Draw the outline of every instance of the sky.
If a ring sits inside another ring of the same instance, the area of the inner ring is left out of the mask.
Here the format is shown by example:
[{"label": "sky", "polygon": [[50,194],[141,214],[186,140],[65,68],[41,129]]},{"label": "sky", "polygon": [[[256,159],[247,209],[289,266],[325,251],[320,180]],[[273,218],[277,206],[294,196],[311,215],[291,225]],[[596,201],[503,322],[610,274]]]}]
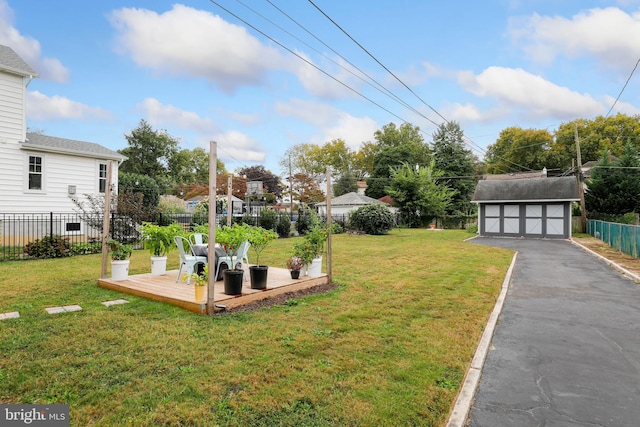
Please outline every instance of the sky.
[{"label": "sky", "polygon": [[389,123],[418,125],[428,143],[439,125],[449,120],[459,123],[466,137],[465,143],[481,159],[505,128],[514,126],[555,131],[560,124],[579,118],[620,113],[640,115],[640,72],[633,71],[640,58],[640,0],[498,0],[476,1],[380,0],[196,0],[177,2],[158,0],[57,0],[0,0],[0,43],[14,49],[39,75],[27,87],[27,124],[30,130],[57,137],[94,142],[114,150],[127,148],[126,138],[142,119],[177,139],[182,149],[209,148],[211,140],[217,142],[217,155],[231,171],[260,164],[275,174],[287,174],[279,165],[288,148],[301,143],[321,144],[340,138],[355,152],[363,142],[374,141],[374,132]]}]

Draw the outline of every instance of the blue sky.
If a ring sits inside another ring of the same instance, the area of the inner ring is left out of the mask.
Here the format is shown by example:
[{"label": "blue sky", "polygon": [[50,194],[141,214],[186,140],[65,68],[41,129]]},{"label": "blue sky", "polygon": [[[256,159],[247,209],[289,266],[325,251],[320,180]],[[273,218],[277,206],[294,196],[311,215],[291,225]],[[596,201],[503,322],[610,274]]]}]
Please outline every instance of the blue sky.
[{"label": "blue sky", "polygon": [[[283,172],[278,164],[288,147],[302,143],[322,143],[341,137],[355,151],[386,123],[407,121],[421,128],[427,142],[443,119],[460,122],[471,148],[481,159],[487,145],[494,143],[501,130],[510,126],[554,130],[563,122],[607,114],[640,57],[640,0],[491,0],[479,2],[408,0],[312,0],[232,0],[168,2],[163,0],[114,1],[59,0],[51,3],[38,0],[0,0],[0,44],[9,45],[40,74],[28,87],[27,119],[29,128],[54,136],[95,142],[115,150],[127,147],[125,136],[143,119],[179,139],[182,148],[209,147],[210,139],[218,142],[218,155],[230,170],[259,163],[278,175]],[[634,74],[611,113],[640,114],[640,75]],[[382,64],[383,68],[319,11],[318,7]],[[376,81],[372,84],[353,65]]]}]

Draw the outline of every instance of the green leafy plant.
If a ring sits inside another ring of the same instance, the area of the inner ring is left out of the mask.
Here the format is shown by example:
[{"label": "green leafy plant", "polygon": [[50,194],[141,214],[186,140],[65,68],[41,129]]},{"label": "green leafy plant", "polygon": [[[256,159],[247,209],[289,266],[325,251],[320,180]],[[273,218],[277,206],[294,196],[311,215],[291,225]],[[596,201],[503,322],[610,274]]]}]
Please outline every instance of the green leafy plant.
[{"label": "green leafy plant", "polygon": [[125,244],[120,242],[116,240],[110,239],[107,244],[108,244],[109,251],[111,255],[111,259],[115,261],[118,260],[125,260],[129,259],[133,251],[133,246],[129,244]]},{"label": "green leafy plant", "polygon": [[149,222],[144,222],[140,228],[141,231],[145,249],[148,249],[152,256],[166,256],[169,251],[175,247],[174,237],[182,233],[183,229],[179,224],[175,223],[164,226],[157,225]]},{"label": "green leafy plant", "polygon": [[306,264],[310,264],[313,259],[318,257],[323,253],[328,235],[327,229],[321,225],[316,225],[309,230],[302,240],[294,244],[294,255],[303,259]]},{"label": "green leafy plant", "polygon": [[261,253],[271,241],[278,238],[278,234],[271,230],[266,229],[261,227],[250,227],[248,235],[248,240],[250,244],[256,255],[256,265],[260,265],[259,258]]},{"label": "green leafy plant", "polygon": [[[243,242],[247,241],[251,232],[251,226],[244,224],[234,224],[230,227],[226,226],[217,229],[216,234],[216,240],[230,258],[236,255],[239,247]],[[232,271],[236,266],[231,266]]]},{"label": "green leafy plant", "polygon": [[[193,280],[193,282],[195,286],[204,286],[208,284],[208,276],[209,274],[208,265],[205,265],[202,274],[194,273],[193,272],[190,276]],[[182,280],[186,280],[189,276],[185,275]]]},{"label": "green leafy plant", "polygon": [[58,235],[51,236],[46,236],[41,239],[36,240],[25,245],[25,252],[32,257],[41,259],[50,258],[58,258],[72,256],[71,246],[68,238]]},{"label": "green leafy plant", "polygon": [[350,227],[356,230],[365,232],[366,234],[377,235],[387,234],[395,225],[395,216],[385,205],[378,203],[374,203],[374,204],[363,206],[351,212],[349,220]]}]

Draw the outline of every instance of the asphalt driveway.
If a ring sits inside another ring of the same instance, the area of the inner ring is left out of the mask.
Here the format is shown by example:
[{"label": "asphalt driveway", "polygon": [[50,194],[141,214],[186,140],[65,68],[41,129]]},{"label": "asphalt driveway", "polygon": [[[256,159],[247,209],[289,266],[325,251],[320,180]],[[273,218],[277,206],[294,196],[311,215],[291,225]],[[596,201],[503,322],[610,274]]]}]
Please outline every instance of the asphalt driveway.
[{"label": "asphalt driveway", "polygon": [[472,243],[515,249],[518,253],[509,289],[482,371],[474,402],[469,414],[468,425],[485,427],[514,426],[640,426],[640,286],[567,240],[544,240],[477,238]]}]

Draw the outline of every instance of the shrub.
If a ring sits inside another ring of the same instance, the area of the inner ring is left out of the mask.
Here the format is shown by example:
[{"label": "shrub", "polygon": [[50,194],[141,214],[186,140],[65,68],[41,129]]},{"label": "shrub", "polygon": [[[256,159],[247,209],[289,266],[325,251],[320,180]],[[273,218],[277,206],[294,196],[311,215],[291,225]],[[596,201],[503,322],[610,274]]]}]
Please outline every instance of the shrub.
[{"label": "shrub", "polygon": [[298,218],[296,224],[296,229],[301,236],[305,234],[316,225],[320,222],[317,216],[313,211],[307,208],[301,209],[299,211]]},{"label": "shrub", "polygon": [[331,226],[331,230],[332,234],[341,234],[345,232],[344,227],[338,222],[332,222]]},{"label": "shrub", "polygon": [[259,216],[259,226],[267,230],[275,230],[276,228],[278,218],[276,212],[270,209],[261,209]]},{"label": "shrub", "polygon": [[352,228],[363,232],[367,234],[379,235],[388,233],[395,225],[395,216],[385,205],[378,203],[364,206],[352,211],[349,222]]},{"label": "shrub", "polygon": [[92,254],[101,253],[102,249],[102,244],[99,240],[94,242],[84,242],[76,243],[71,246],[71,251],[72,255],[85,255]]},{"label": "shrub", "polygon": [[56,258],[72,256],[70,243],[68,238],[57,235],[47,236],[29,243],[25,247],[25,251],[29,256],[40,259],[49,258]]},{"label": "shrub", "polygon": [[276,231],[280,237],[289,237],[291,232],[291,220],[289,216],[287,215],[280,215],[278,219],[278,221],[276,225]]}]

